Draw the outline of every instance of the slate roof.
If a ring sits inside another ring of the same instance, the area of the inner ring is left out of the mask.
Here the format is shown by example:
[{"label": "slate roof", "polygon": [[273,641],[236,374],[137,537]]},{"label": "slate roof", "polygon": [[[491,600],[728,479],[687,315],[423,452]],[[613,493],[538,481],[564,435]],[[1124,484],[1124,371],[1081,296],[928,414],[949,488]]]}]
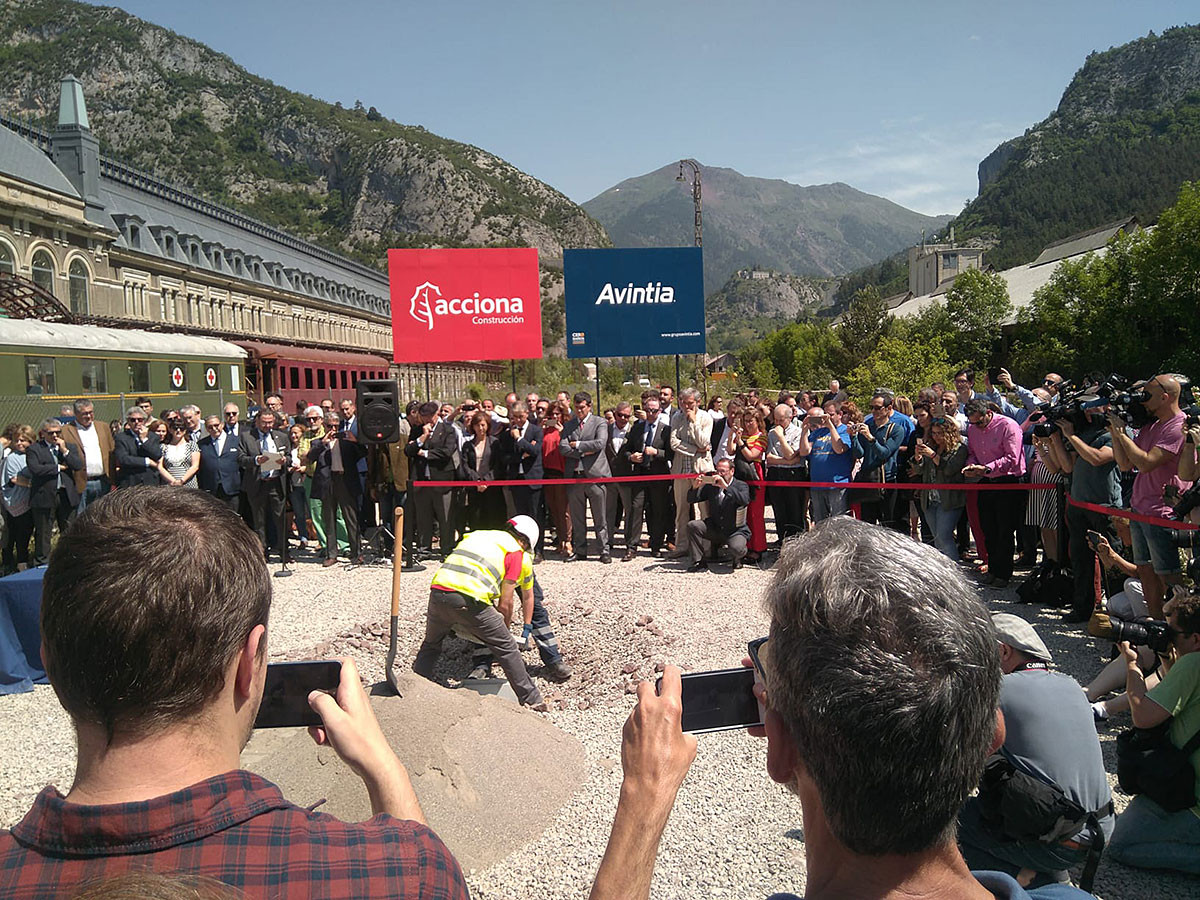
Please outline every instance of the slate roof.
[{"label": "slate roof", "polygon": [[1057,261],[1088,252],[1103,249],[1116,234],[1137,226],[1137,217],[1129,217],[1123,220],[1103,225],[1093,229],[1073,235],[1047,246],[1031,265],[1036,266]]},{"label": "slate roof", "polygon": [[79,199],[79,194],[64,174],[50,159],[45,152],[16,133],[4,127],[0,127],[0,172],[25,182]]}]

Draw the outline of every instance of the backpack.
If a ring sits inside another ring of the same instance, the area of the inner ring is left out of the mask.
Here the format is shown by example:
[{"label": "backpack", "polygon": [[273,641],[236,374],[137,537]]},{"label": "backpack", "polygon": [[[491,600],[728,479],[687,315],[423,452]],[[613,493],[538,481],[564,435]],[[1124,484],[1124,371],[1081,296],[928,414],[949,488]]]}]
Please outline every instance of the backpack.
[{"label": "backpack", "polygon": [[1174,746],[1170,739],[1169,730],[1172,719],[1168,719],[1153,728],[1130,728],[1120,733],[1116,740],[1118,785],[1127,794],[1144,794],[1169,813],[1187,809],[1196,804],[1195,773],[1190,757],[1200,746],[1200,731],[1193,735],[1182,749]]}]

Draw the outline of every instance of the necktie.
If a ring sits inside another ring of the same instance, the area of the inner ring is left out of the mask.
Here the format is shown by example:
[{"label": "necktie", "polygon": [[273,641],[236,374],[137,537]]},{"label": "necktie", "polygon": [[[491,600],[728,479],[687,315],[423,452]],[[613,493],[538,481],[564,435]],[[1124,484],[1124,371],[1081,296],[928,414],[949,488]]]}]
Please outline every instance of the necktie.
[{"label": "necktie", "polygon": [[645,447],[650,447],[653,441],[654,425],[652,421],[647,420],[644,443]]},{"label": "necktie", "polygon": [[233,426],[226,426],[225,429],[226,434],[233,434],[234,430]]}]

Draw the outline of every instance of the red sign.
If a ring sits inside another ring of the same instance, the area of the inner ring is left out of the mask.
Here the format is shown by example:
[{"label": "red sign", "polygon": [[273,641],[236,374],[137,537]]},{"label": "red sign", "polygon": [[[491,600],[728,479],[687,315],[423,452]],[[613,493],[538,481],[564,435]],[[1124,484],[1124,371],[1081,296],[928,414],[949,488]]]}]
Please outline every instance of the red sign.
[{"label": "red sign", "polygon": [[421,249],[388,251],[394,357],[396,363],[442,362],[487,359],[529,359],[543,356],[540,310],[540,287],[536,248],[511,249]]}]

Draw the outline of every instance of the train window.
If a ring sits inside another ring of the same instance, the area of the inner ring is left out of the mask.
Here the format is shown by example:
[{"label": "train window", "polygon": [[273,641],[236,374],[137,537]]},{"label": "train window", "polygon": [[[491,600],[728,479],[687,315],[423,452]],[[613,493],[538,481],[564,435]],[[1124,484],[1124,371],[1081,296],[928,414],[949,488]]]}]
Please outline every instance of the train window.
[{"label": "train window", "polygon": [[305,389],[310,390],[314,389],[313,370],[311,367],[306,367],[304,371],[305,375]]},{"label": "train window", "polygon": [[359,376],[360,378],[365,379],[369,377],[368,373],[365,371],[361,371],[360,369]]},{"label": "train window", "polygon": [[300,388],[299,369],[298,367],[289,367],[289,373],[290,385],[292,389],[296,389]]},{"label": "train window", "polygon": [[25,357],[26,381],[26,393],[30,395],[50,395],[56,393],[55,380],[55,359],[46,357]]},{"label": "train window", "polygon": [[129,393],[150,393],[150,380],[149,365],[148,361],[130,360],[128,364],[129,386]]},{"label": "train window", "polygon": [[52,258],[46,250],[39,250],[34,254],[31,265],[32,278],[36,285],[48,291],[53,292],[54,271]]},{"label": "train window", "polygon": [[279,372],[279,389],[284,389],[288,388],[287,371],[285,367],[280,367]]},{"label": "train window", "polygon": [[348,379],[346,370],[341,370],[340,375],[340,381],[342,389],[348,389]]},{"label": "train window", "polygon": [[321,390],[326,389],[326,373],[324,369],[317,369],[317,388]]},{"label": "train window", "polygon": [[107,381],[106,362],[101,359],[81,359],[81,387],[82,393],[107,393]]},{"label": "train window", "polygon": [[359,378],[358,372],[352,369],[350,373],[352,387],[357,387],[357,385]]},{"label": "train window", "polygon": [[332,390],[337,388],[336,375],[336,370],[330,368],[329,373],[329,386]]}]

